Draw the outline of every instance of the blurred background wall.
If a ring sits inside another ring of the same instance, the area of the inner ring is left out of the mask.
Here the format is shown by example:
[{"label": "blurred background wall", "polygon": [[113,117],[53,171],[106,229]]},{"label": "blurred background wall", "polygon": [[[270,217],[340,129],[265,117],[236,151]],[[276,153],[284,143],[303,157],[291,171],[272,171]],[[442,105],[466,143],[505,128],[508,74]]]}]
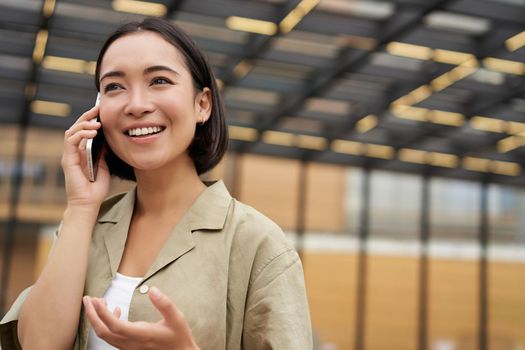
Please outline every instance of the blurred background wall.
[{"label": "blurred background wall", "polygon": [[[305,271],[316,349],[492,349],[525,350],[525,187],[524,164],[525,98],[525,2],[520,0],[384,1],[324,0],[319,1],[239,0],[172,1],[0,0],[0,251],[2,315],[20,291],[34,282],[42,268],[65,204],[64,179],[60,165],[63,131],[94,102],[93,62],[104,37],[122,21],[147,15],[164,16],[183,26],[207,52],[217,74],[226,101],[231,142],[227,157],[203,179],[223,179],[234,196],[277,221],[300,252]],[[133,184],[115,180],[111,192],[121,192]],[[263,22],[236,26],[244,17]]]}]

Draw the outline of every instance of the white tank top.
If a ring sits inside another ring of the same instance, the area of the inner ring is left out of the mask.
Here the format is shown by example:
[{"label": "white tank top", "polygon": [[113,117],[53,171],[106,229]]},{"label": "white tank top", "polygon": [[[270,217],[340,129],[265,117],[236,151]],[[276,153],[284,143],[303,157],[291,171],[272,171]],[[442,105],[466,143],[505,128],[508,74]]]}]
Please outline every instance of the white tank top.
[{"label": "white tank top", "polygon": [[[143,278],[137,277],[131,277],[123,275],[117,272],[111,284],[104,295],[108,308],[112,313],[117,305],[121,310],[121,314],[120,319],[127,320],[128,316],[131,299],[134,291]],[[117,349],[104,341],[98,337],[92,328],[90,329],[88,340],[88,350],[110,350]]]}]

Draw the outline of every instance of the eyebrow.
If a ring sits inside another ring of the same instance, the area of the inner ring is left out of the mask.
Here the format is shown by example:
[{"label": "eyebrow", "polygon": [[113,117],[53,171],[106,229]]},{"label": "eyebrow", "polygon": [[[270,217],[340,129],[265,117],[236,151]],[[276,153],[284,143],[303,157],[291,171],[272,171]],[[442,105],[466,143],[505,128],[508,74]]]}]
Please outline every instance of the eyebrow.
[{"label": "eyebrow", "polygon": [[[163,71],[168,71],[180,76],[180,74],[175,70],[167,66],[161,65],[154,65],[156,66],[151,66],[144,69],[143,74],[144,75],[150,74],[154,72]],[[101,81],[106,78],[109,77],[124,77],[125,73],[122,71],[111,71],[107,73],[106,73],[102,76],[101,77],[99,81]]]}]

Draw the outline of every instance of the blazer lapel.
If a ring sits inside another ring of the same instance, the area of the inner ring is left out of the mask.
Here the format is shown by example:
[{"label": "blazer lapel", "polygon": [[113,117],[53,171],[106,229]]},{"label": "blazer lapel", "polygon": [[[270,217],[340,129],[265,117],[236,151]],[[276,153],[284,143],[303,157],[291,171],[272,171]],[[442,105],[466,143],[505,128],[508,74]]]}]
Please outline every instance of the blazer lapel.
[{"label": "blazer lapel", "polygon": [[150,268],[144,277],[143,281],[147,279],[163,268],[181,257],[196,247],[196,241],[193,235],[195,231],[204,230],[211,232],[219,232],[224,226],[227,215],[232,199],[222,181],[212,184],[198,197],[173,230]]},{"label": "blazer lapel", "polygon": [[143,278],[144,281],[169,264],[175,261],[195,247],[195,244],[190,227],[187,223],[187,215],[182,218],[182,219],[172,231],[167,241],[161,249],[155,260]]},{"label": "blazer lapel", "polygon": [[104,226],[104,232],[102,233],[110,265],[112,279],[116,275],[123,253],[135,204],[136,192],[136,187],[123,197],[120,202],[99,218],[98,223]]}]

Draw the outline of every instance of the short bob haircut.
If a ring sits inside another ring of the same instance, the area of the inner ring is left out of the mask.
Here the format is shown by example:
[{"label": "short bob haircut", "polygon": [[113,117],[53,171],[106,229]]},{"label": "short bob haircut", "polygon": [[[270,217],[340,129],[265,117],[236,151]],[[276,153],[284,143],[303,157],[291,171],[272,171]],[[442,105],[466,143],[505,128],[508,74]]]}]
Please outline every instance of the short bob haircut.
[{"label": "short bob haircut", "polygon": [[[192,39],[178,26],[166,20],[155,18],[147,18],[140,22],[130,22],[123,25],[110,35],[102,47],[98,56],[95,74],[96,91],[100,91],[100,69],[103,58],[110,45],[120,37],[142,31],[150,31],[158,34],[180,51],[192,76],[195,89],[200,90],[207,87],[211,90],[212,100],[212,108],[209,120],[205,123],[197,126],[194,138],[189,148],[189,154],[199,175],[213,168],[222,158],[228,146],[228,132],[225,119],[225,112],[213,72],[205,56]],[[134,169],[118,157],[108,146],[105,158],[111,175],[117,176],[124,179],[136,181]]]}]

